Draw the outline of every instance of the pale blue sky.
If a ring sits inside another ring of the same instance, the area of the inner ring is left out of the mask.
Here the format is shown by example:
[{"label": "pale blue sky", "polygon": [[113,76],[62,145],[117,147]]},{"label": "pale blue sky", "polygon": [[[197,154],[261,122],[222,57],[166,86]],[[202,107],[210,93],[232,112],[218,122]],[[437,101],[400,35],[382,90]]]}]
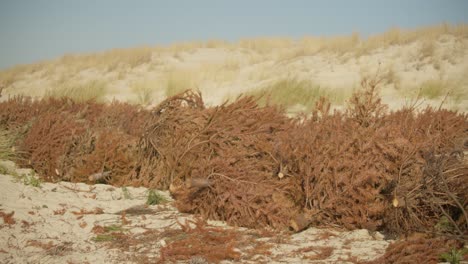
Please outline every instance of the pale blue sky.
[{"label": "pale blue sky", "polygon": [[321,1],[307,0],[232,0],[228,1],[216,0],[170,0],[164,1],[148,0],[0,0],[0,68],[54,58],[67,53],[78,53],[100,51],[109,49],[148,45],[163,45],[183,41],[222,39],[233,41],[246,37],[271,36],[288,36],[293,38],[308,35],[320,36],[349,34],[355,31],[365,35],[382,32],[393,26],[410,28],[447,22],[452,24],[468,23],[468,0],[325,0]]}]

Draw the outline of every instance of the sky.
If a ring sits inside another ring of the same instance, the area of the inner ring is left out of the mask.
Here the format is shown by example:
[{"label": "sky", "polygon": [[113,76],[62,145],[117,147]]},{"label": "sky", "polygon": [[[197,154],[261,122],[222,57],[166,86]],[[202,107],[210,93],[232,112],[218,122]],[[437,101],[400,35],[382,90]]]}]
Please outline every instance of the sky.
[{"label": "sky", "polygon": [[383,32],[392,27],[413,28],[446,22],[451,24],[468,23],[468,0],[288,0],[151,0],[0,0],[0,70],[19,64],[24,64],[59,57],[65,54],[97,52],[115,48],[164,45],[180,42],[216,39],[235,41],[241,38],[275,36],[297,38],[308,35],[316,36],[347,35],[357,31],[363,36]]}]

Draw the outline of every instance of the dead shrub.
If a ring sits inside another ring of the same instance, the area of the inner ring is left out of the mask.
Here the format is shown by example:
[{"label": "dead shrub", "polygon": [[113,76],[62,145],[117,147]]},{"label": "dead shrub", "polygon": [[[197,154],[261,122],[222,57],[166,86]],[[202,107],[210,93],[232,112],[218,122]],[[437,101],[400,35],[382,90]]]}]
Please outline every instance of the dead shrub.
[{"label": "dead shrub", "polygon": [[414,239],[403,240],[392,243],[386,250],[385,254],[377,259],[366,263],[370,264],[377,263],[391,264],[414,263],[425,263],[432,264],[441,263],[441,254],[448,252],[453,248],[457,248],[461,247],[459,242],[442,238],[416,238]]},{"label": "dead shrub", "polygon": [[[149,174],[142,174],[138,176],[153,180],[157,186],[165,188],[171,185],[170,191],[177,200],[176,205],[180,211],[200,214],[211,219],[225,220],[231,224],[253,227],[269,225],[278,227],[287,225],[292,213],[299,212],[302,205],[301,178],[288,176],[286,171],[281,171],[282,161],[278,146],[281,142],[278,138],[278,134],[286,134],[288,130],[293,128],[293,122],[274,107],[259,108],[252,98],[241,98],[233,103],[213,108],[205,109],[203,105],[195,102],[202,102],[198,94],[188,93],[184,102],[178,97],[171,98],[162,104],[167,106],[156,112],[160,116],[156,123],[148,128],[143,141],[143,149],[147,150],[145,158],[154,161],[154,170],[146,170]],[[191,186],[187,183],[194,179],[204,179],[211,183],[204,186]],[[189,101],[186,105],[181,103]],[[279,177],[280,172],[283,176]]]},{"label": "dead shrub", "polygon": [[44,115],[36,122],[32,126],[29,132],[20,145],[20,149],[25,152],[24,160],[21,165],[34,168],[45,180],[52,181],[60,180],[61,171],[65,171],[63,161],[70,150],[72,146],[79,143],[78,138],[85,133],[88,125],[85,120],[77,120],[74,115],[63,112],[61,113],[50,113]]},{"label": "dead shrub", "polygon": [[177,239],[160,249],[160,262],[165,263],[169,261],[173,262],[183,260],[188,260],[192,257],[197,256],[205,258],[210,263],[218,263],[223,260],[232,260],[236,261],[240,260],[241,254],[234,249],[237,245],[240,234],[233,230],[228,230],[220,228],[207,226],[205,221],[200,220],[195,221],[187,221],[184,223],[179,223],[184,234],[180,239]]},{"label": "dead shrub", "polygon": [[468,115],[442,109],[429,108],[419,111],[409,107],[390,113],[381,102],[377,92],[377,81],[363,80],[363,89],[354,94],[346,112],[330,112],[330,105],[322,98],[308,117],[288,118],[281,109],[271,106],[259,107],[251,97],[241,97],[231,103],[209,108],[205,107],[201,95],[190,91],[169,98],[150,111],[117,102],[107,105],[92,102],[76,103],[67,99],[34,101],[24,98],[16,98],[0,103],[0,124],[17,130],[29,123],[23,140],[16,142],[26,154],[22,165],[32,167],[46,180],[89,181],[90,174],[104,182],[118,185],[125,184],[170,190],[180,211],[198,214],[206,218],[226,221],[231,224],[255,228],[269,226],[279,229],[287,228],[291,220],[300,219],[295,228],[298,232],[310,225],[340,225],[349,229],[364,228],[389,232],[397,235],[419,231],[466,237],[468,217],[466,210],[468,199],[468,167],[464,154],[468,149]]}]

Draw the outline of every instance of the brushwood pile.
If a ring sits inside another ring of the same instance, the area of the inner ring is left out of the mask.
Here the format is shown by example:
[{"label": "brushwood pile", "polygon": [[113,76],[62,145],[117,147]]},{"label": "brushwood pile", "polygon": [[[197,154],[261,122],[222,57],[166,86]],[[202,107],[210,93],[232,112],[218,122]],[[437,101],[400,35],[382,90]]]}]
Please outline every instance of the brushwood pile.
[{"label": "brushwood pile", "polygon": [[20,166],[31,168],[44,180],[52,182],[63,181],[139,186],[170,190],[179,211],[201,215],[208,219],[223,220],[232,225],[254,228],[267,227],[278,229],[291,228],[298,231],[309,226],[339,226],[348,229],[363,228],[400,235],[415,232],[431,232],[467,238],[468,225],[468,164],[466,155],[468,148],[468,114],[443,109],[406,107],[392,112],[381,102],[374,87],[370,86],[353,94],[345,111],[330,111],[330,105],[324,98],[318,101],[314,110],[306,115],[289,118],[282,108],[273,105],[259,106],[253,97],[240,97],[233,102],[208,108],[199,93],[188,91],[169,98],[151,109],[118,102],[103,104],[90,101],[81,103],[66,98],[33,100],[26,97],[14,97],[0,103],[0,128],[15,136],[16,161]]}]

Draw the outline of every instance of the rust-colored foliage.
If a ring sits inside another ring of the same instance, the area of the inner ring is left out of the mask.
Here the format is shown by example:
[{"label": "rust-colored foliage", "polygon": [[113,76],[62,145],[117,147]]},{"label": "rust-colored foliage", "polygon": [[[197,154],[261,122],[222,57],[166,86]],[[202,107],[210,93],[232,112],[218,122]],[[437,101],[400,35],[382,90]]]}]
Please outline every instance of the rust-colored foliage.
[{"label": "rust-colored foliage", "polygon": [[[69,172],[70,180],[77,182],[85,182],[89,180],[89,176],[96,173],[109,173],[101,181],[112,184],[119,185],[126,183],[126,176],[135,169],[137,157],[136,146],[137,142],[136,138],[122,132],[109,130],[102,130],[97,132],[80,145],[82,146],[77,146],[76,153],[80,158],[71,160],[70,163],[71,168]],[[79,149],[87,149],[84,151]]]},{"label": "rust-colored foliage", "polygon": [[241,255],[235,248],[238,242],[238,238],[239,234],[234,230],[227,230],[220,228],[207,226],[205,221],[199,220],[195,221],[186,221],[185,224],[179,223],[183,231],[184,235],[160,249],[160,260],[163,264],[169,261],[173,262],[181,260],[187,260],[193,257],[197,256],[205,258],[210,263],[218,263],[223,260],[239,260]]},{"label": "rust-colored foliage", "polygon": [[[231,224],[252,227],[269,225],[279,227],[287,225],[290,216],[301,209],[303,198],[300,178],[286,175],[282,178],[278,177],[283,165],[278,145],[281,144],[280,133],[285,139],[289,129],[293,129],[294,123],[274,107],[259,108],[252,98],[241,98],[234,103],[212,108],[204,108],[199,94],[189,93],[184,96],[170,98],[154,113],[159,116],[156,123],[148,128],[142,143],[142,148],[145,152],[146,164],[153,164],[152,169],[142,169],[139,178],[152,179],[156,186],[166,188],[171,183],[171,191],[177,200],[176,205],[180,211],[200,214],[211,219],[226,220]],[[186,183],[193,179],[205,179],[213,184],[207,187],[190,186]]]},{"label": "rust-colored foliage", "polygon": [[[453,155],[467,148],[463,142],[467,135],[467,116],[446,110],[427,109],[419,113],[410,108],[388,113],[376,94],[374,85],[367,84],[367,89],[355,95],[347,111],[330,113],[328,104],[322,99],[309,118],[289,119],[279,110],[273,107],[259,108],[251,98],[241,98],[233,103],[211,108],[204,108],[201,96],[190,92],[167,99],[154,112],[154,124],[148,126],[141,143],[142,158],[140,174],[131,176],[141,184],[170,189],[180,211],[200,214],[211,219],[225,220],[232,224],[253,227],[268,225],[279,228],[287,226],[289,220],[299,214],[311,216],[311,222],[317,224],[334,223],[351,229],[358,228],[389,231],[396,234],[432,229],[444,215],[450,219],[457,234],[462,235],[467,230],[466,221],[467,165],[459,158],[454,160]],[[194,187],[189,183],[204,178],[209,184]],[[448,162],[438,162],[428,157],[436,157]],[[431,167],[438,167],[436,174]]]},{"label": "rust-colored foliage", "polygon": [[0,217],[4,218],[3,219],[4,224],[8,225],[12,225],[16,223],[15,218],[14,220],[13,216],[15,212],[13,211],[10,213],[4,213],[1,209],[0,211]]},{"label": "rust-colored foliage", "polygon": [[56,181],[61,179],[62,172],[66,171],[65,164],[66,156],[73,146],[80,143],[79,138],[86,133],[88,125],[85,120],[77,120],[74,115],[64,112],[60,113],[49,113],[42,115],[38,121],[33,123],[32,127],[20,146],[20,149],[25,152],[24,160],[22,165],[30,166],[44,178],[49,181]]},{"label": "rust-colored foliage", "polygon": [[[390,113],[377,95],[376,82],[364,81],[362,90],[354,94],[346,111],[332,113],[326,99],[319,100],[316,107],[309,116],[290,118],[274,106],[259,107],[252,97],[240,97],[234,102],[215,107],[205,107],[201,95],[190,91],[169,98],[150,111],[123,103],[99,104],[94,102],[76,103],[68,99],[35,101],[25,98],[14,98],[0,103],[0,125],[22,132],[25,136],[17,142],[20,150],[25,152],[23,165],[33,167],[45,180],[91,181],[102,181],[117,185],[127,184],[152,188],[170,189],[180,211],[198,214],[209,219],[224,220],[231,224],[255,228],[269,226],[279,229],[287,228],[291,222],[296,223],[298,232],[309,225],[340,225],[349,229],[364,228],[402,234],[418,231],[430,231],[450,234],[466,238],[468,227],[468,164],[464,155],[468,148],[468,115],[447,110],[429,108],[419,111],[409,107]],[[293,219],[304,219],[299,224]]]},{"label": "rust-colored foliage", "polygon": [[414,239],[402,240],[391,244],[386,250],[385,254],[379,258],[367,263],[370,264],[399,264],[422,263],[433,264],[441,262],[441,254],[449,252],[454,248],[459,248],[462,246],[459,242],[442,238],[416,238]]},{"label": "rust-colored foliage", "polygon": [[102,181],[114,184],[122,184],[126,182],[127,176],[135,168],[137,157],[136,152],[137,142],[144,129],[144,123],[151,119],[150,112],[141,108],[124,103],[114,102],[108,105],[94,102],[76,103],[69,99],[53,99],[33,100],[22,97],[15,97],[4,102],[0,103],[0,107],[3,111],[0,115],[0,125],[25,136],[18,139],[17,143],[22,154],[21,165],[34,168],[43,179],[50,181],[66,180],[71,181],[88,181],[91,174],[107,171],[111,173]]}]

